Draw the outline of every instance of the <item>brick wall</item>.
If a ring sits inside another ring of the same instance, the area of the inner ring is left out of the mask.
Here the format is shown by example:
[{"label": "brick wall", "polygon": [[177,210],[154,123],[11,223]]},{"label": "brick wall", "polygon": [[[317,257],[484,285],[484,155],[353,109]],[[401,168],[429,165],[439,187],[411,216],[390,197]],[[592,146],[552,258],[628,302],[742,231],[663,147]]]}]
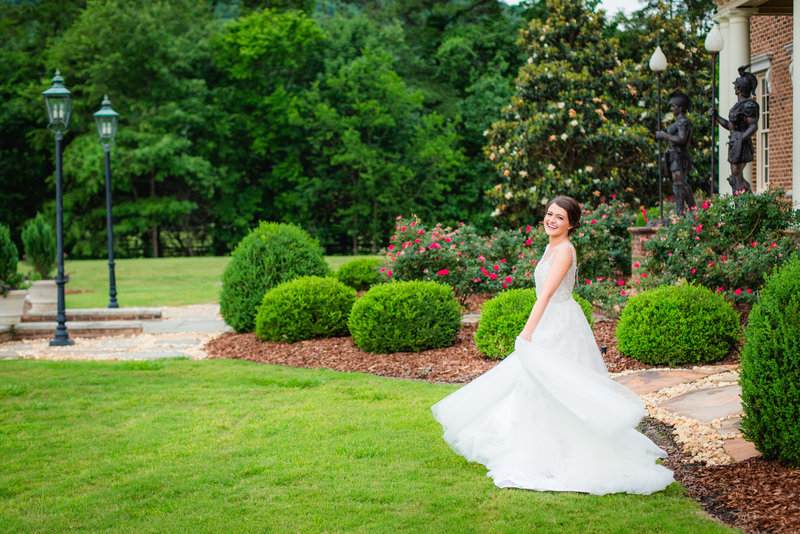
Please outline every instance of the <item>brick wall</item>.
[{"label": "brick wall", "polygon": [[[777,16],[757,15],[750,18],[751,58],[771,51],[771,75],[769,153],[769,180],[771,189],[779,188],[786,190],[792,188],[792,85],[789,70],[791,56],[784,47],[792,43],[792,16]],[[755,181],[755,165],[752,179]],[[759,151],[756,146],[756,156]]]}]

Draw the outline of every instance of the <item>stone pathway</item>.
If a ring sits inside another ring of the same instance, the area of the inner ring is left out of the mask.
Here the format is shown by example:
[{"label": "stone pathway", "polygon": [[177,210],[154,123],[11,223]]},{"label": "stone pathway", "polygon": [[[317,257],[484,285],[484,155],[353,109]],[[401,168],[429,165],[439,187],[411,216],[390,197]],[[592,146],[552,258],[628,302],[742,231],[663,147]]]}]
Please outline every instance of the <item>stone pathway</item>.
[{"label": "stone pathway", "polygon": [[[738,425],[742,414],[737,366],[718,365],[697,367],[690,369],[655,369],[612,374],[612,378],[638,394],[643,400],[650,416],[674,427],[677,441],[683,444],[685,450],[697,460],[711,465],[733,463],[758,455],[753,445],[742,438]],[[49,339],[0,342],[0,359],[23,358],[93,360],[112,359],[205,358],[204,345],[219,334],[231,330],[219,316],[219,305],[195,305],[191,306],[161,308],[160,319],[141,320],[141,334],[130,337],[119,336],[92,338],[71,337],[76,344],[65,347],[49,347]],[[476,322],[479,315],[463,317],[464,322]]]},{"label": "stone pathway", "polygon": [[674,427],[677,441],[683,444],[685,451],[692,455],[695,460],[711,465],[724,465],[744,460],[759,455],[752,443],[743,439],[739,428],[742,412],[740,395],[741,389],[738,383],[738,366],[719,365],[696,367],[689,369],[655,369],[612,375],[614,379],[638,394],[643,400],[650,416]]}]

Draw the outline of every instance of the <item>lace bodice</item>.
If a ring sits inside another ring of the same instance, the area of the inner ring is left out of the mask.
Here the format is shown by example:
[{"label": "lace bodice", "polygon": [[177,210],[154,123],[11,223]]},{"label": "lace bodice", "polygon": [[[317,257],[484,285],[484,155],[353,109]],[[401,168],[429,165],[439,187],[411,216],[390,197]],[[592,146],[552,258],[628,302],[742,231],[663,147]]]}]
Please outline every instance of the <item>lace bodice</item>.
[{"label": "lace bodice", "polygon": [[[571,299],[576,280],[577,272],[577,262],[575,249],[570,242],[565,242],[558,245],[553,249],[566,245],[571,249],[573,259],[572,264],[550,300],[556,302],[562,302]],[[539,288],[543,287],[546,278],[551,266],[555,252],[547,256],[551,246],[547,245],[543,254],[542,258],[537,265],[534,272],[535,283],[538,297]]]}]

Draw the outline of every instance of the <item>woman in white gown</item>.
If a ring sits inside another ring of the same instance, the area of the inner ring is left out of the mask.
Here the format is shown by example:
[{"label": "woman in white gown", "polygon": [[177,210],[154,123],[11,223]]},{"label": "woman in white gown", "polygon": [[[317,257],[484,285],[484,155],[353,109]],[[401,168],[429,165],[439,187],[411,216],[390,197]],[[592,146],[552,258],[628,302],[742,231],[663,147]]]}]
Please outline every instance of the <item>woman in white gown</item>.
[{"label": "woman in white gown", "polygon": [[585,492],[598,495],[619,492],[646,494],[661,490],[674,481],[671,471],[655,461],[666,453],[634,428],[646,413],[637,395],[610,379],[591,330],[580,307],[572,297],[577,269],[575,249],[567,237],[580,226],[581,208],[573,198],[561,196],[549,201],[543,221],[549,244],[535,270],[537,300],[511,354],[494,368],[433,406],[433,415],[444,428],[444,438],[453,450],[467,459],[485,465],[496,486],[540,490]]}]

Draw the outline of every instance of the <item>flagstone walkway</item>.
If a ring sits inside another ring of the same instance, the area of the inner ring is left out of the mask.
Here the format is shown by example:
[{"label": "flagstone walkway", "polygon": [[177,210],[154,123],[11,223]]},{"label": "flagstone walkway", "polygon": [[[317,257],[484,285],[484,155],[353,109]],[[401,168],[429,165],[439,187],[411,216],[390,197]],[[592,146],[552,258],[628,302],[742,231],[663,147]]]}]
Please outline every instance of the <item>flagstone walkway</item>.
[{"label": "flagstone walkway", "polygon": [[[718,365],[697,367],[690,369],[654,369],[611,374],[612,378],[638,394],[644,402],[650,416],[674,427],[676,439],[695,460],[709,464],[727,464],[744,460],[759,454],[751,443],[743,439],[738,427],[742,413],[737,366]],[[204,345],[222,332],[231,331],[219,315],[218,304],[162,308],[160,318],[137,321],[140,334],[130,337],[73,338],[76,344],[66,347],[49,347],[49,339],[0,342],[0,359],[27,358],[89,360],[111,359],[205,358]],[[465,322],[476,322],[477,316],[465,316]]]}]

